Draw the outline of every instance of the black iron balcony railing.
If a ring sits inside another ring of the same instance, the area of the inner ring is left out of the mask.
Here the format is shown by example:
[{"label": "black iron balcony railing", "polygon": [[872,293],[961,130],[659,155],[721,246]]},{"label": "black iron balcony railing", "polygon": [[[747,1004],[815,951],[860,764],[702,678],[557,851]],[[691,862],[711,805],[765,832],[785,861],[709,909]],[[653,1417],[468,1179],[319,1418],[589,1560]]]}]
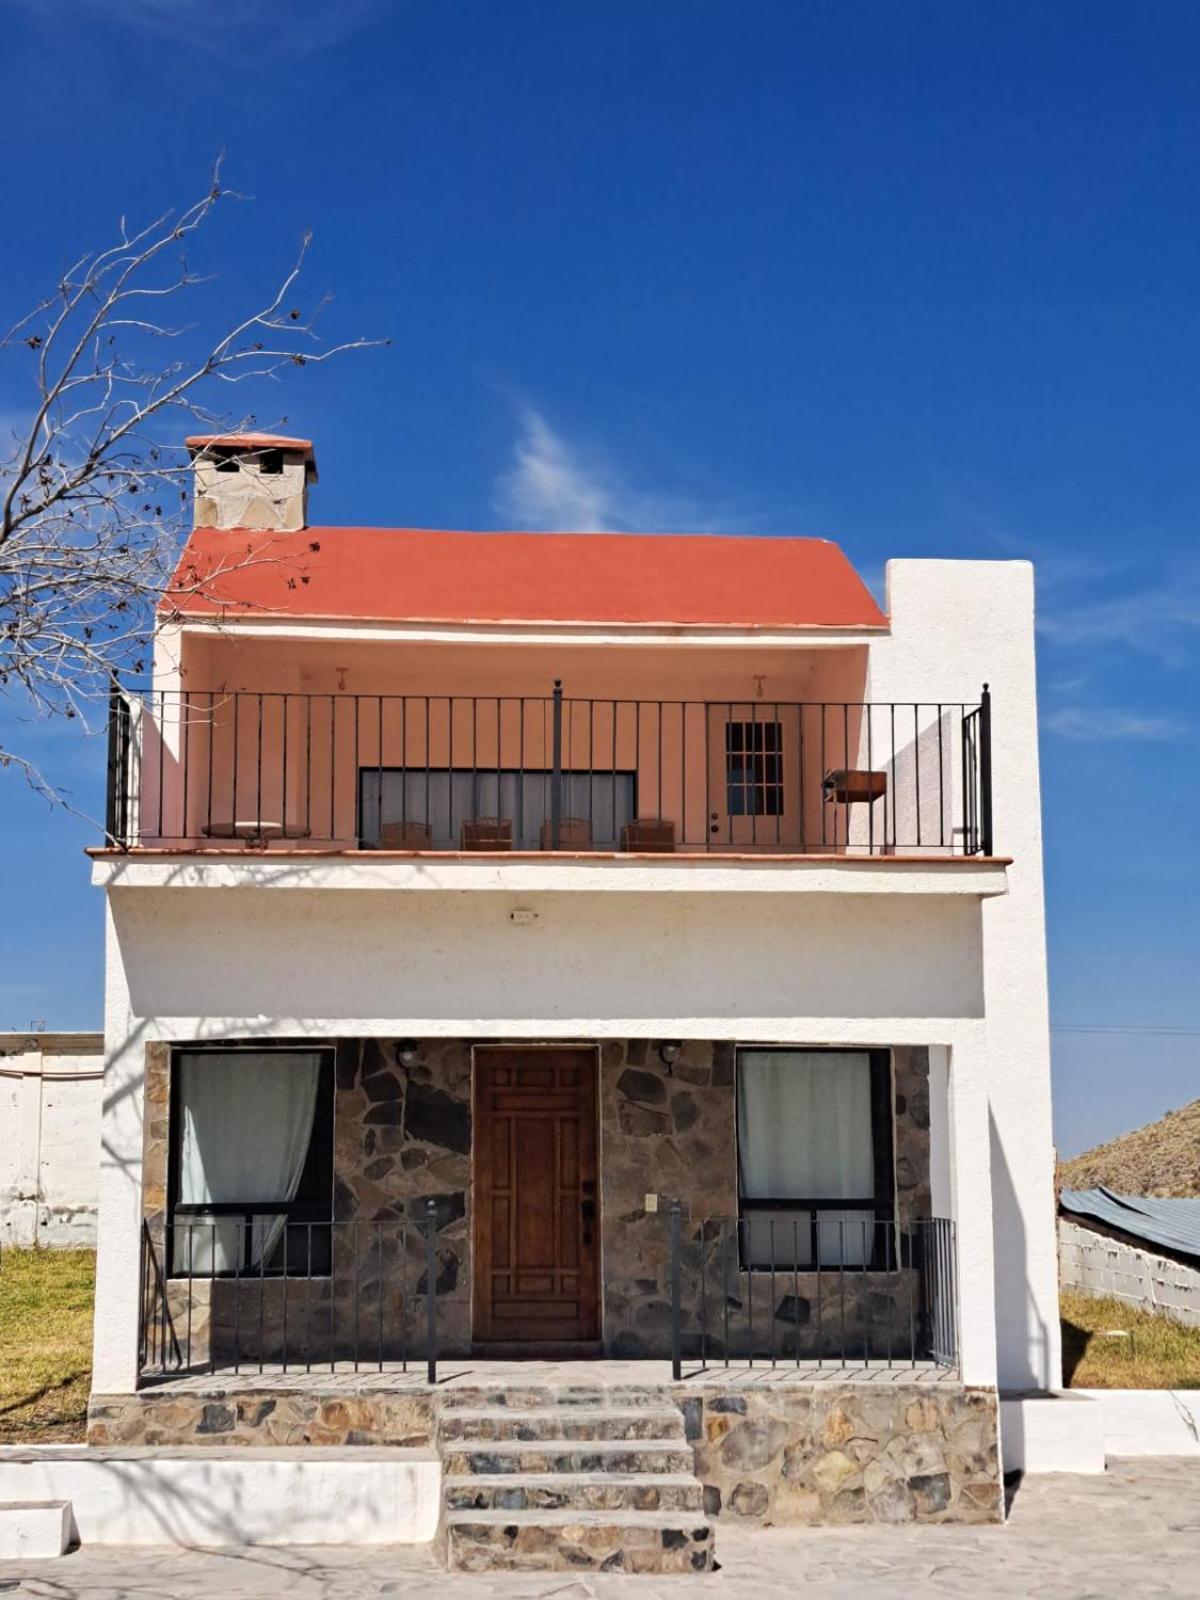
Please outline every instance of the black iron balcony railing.
[{"label": "black iron balcony railing", "polygon": [[672,1362],[677,1379],[686,1359],[702,1366],[740,1364],[915,1367],[922,1364],[956,1369],[959,1351],[955,1224],[948,1218],[928,1218],[904,1224],[848,1214],[689,1219],[677,1200],[668,1207]]},{"label": "black iron balcony railing", "polygon": [[113,846],[197,847],[208,844],[420,851],[684,851],[959,856],[992,855],[991,704],[986,685],[979,704],[605,699],[567,697],[558,683],[544,696],[431,696],[158,690],[139,698],[114,689],[110,719],[106,827]]},{"label": "black iron balcony railing", "polygon": [[[279,1206],[190,1207],[169,1225],[143,1223],[139,1331],[139,1370],[144,1379],[218,1372],[338,1370],[365,1371],[424,1364],[427,1382],[435,1383],[439,1350],[439,1262],[436,1241],[437,1201],[410,1201],[407,1221],[296,1222],[266,1214]],[[273,1222],[274,1230],[264,1239],[262,1228]]]}]

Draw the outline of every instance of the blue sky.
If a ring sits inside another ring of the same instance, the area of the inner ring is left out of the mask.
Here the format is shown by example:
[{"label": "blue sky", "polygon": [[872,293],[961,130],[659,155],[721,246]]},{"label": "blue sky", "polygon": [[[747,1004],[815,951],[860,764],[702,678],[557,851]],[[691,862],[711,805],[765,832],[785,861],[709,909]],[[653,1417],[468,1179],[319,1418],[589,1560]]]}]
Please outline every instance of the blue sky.
[{"label": "blue sky", "polygon": [[[218,149],[245,201],[213,231],[200,264],[221,273],[210,294],[241,309],[274,280],[306,226],[315,231],[307,288],[333,290],[332,331],[390,336],[389,351],[352,356],[261,399],[261,414],[317,438],[322,476],[316,519],[456,526],[654,527],[833,536],[872,578],[889,555],[1034,558],[1040,573],[1043,756],[1054,1023],[1199,1030],[1195,1033],[1055,1033],[1057,1137],[1068,1154],[1200,1094],[1200,761],[1196,750],[1200,599],[1197,401],[1200,382],[1200,8],[1188,4],[762,0],[504,0],[229,0],[0,0],[7,217],[0,322],[16,318],[81,247],[106,240],[120,211],[140,219],[199,194]],[[84,826],[41,805],[12,774],[0,776],[5,898],[0,1026],[97,1026],[102,1008],[102,904],[87,884]],[[100,745],[28,727],[19,734],[89,810],[101,805]],[[28,395],[20,362],[0,360],[0,416],[19,415]]]}]

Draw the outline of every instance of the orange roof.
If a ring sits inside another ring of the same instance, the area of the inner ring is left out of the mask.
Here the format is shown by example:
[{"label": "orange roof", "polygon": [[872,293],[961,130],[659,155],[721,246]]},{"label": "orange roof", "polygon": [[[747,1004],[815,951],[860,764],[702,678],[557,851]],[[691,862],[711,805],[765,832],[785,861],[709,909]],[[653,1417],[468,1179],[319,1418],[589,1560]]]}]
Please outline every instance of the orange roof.
[{"label": "orange roof", "polygon": [[492,532],[320,527],[293,534],[197,528],[188,541],[161,607],[192,615],[264,613],[308,618],[430,622],[701,625],[758,628],[849,628],[885,626],[887,619],[839,547],[821,539],[718,536]]}]

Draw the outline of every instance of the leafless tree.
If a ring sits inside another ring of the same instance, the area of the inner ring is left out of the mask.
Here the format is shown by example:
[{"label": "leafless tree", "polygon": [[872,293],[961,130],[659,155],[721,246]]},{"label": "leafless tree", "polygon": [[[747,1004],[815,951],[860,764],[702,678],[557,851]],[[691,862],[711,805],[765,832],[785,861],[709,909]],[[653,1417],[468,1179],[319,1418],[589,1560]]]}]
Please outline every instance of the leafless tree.
[{"label": "leafless tree", "polygon": [[[205,196],[180,212],[170,211],[134,231],[121,218],[114,243],[79,257],[49,294],[0,341],[0,350],[27,356],[35,386],[29,419],[0,440],[0,698],[34,719],[65,718],[94,729],[114,670],[138,675],[145,667],[156,603],[177,562],[187,518],[189,464],[181,441],[190,430],[233,431],[254,425],[254,417],[235,405],[246,385],[278,381],[293,368],[325,362],[336,354],[385,342],[358,338],[324,346],[315,326],[326,301],[307,313],[294,300],[309,238],[266,302],[215,334],[174,318],[210,279],[189,267],[187,247],[217,209],[240,197],[224,186],[219,162]],[[50,777],[9,741],[0,743],[0,766],[17,767],[49,799],[65,799]],[[245,560],[257,559],[248,543]]]}]

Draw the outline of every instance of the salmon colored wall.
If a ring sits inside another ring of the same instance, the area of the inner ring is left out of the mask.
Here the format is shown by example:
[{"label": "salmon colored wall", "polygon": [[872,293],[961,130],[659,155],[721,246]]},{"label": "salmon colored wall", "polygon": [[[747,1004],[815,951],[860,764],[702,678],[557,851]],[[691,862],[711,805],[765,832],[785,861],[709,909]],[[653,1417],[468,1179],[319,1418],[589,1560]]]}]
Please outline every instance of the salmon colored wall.
[{"label": "salmon colored wall", "polygon": [[[852,765],[859,740],[859,712],[839,707],[863,699],[867,646],[754,650],[673,646],[520,646],[484,643],[381,643],[240,639],[227,635],[183,639],[180,681],[190,698],[190,714],[174,718],[168,700],[163,750],[151,730],[145,742],[142,794],[144,831],[167,838],[202,838],[207,823],[262,818],[279,822],[298,841],[353,843],[356,835],[357,769],[374,766],[546,770],[551,766],[551,692],[556,675],[564,687],[563,770],[636,771],[638,815],[674,820],[677,844],[798,848],[803,843],[828,847],[839,843],[839,823],[822,802],[821,781],[827,767]],[[778,721],[782,727],[785,810],[783,816],[729,819],[725,816],[724,728],[727,721]],[[234,691],[264,695],[262,700],[233,702]]]}]

